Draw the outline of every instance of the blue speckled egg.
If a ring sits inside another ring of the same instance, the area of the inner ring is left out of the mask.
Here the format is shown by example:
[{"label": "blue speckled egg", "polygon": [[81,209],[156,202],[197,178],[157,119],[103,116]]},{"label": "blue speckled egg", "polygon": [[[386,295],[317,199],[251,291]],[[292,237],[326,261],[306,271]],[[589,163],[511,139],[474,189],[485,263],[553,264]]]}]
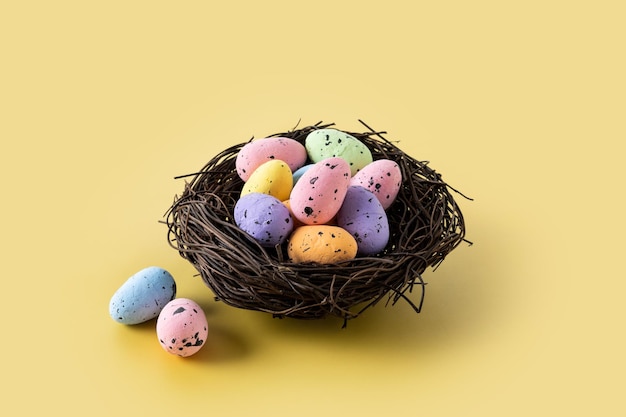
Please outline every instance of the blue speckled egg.
[{"label": "blue speckled egg", "polygon": [[286,205],[275,197],[267,194],[259,193],[250,193],[240,198],[237,202],[234,208],[234,220],[238,227],[252,237],[264,247],[271,247],[284,242],[292,231],[294,224],[289,210]]},{"label": "blue speckled egg", "polygon": [[176,284],[171,274],[164,269],[154,266],[150,266],[139,271],[130,277],[114,294],[110,300],[109,311],[111,318],[120,323],[130,325],[142,323],[157,317],[167,303],[176,297]]},{"label": "blue speckled egg", "polygon": [[390,233],[388,219],[385,210],[375,195],[369,190],[361,186],[350,186],[347,192],[342,206],[337,214],[337,225],[348,231],[355,239],[358,245],[357,256],[366,256],[375,255],[381,252],[386,246],[389,240]]},{"label": "blue speckled egg", "polygon": [[295,187],[295,185],[305,172],[307,172],[310,168],[314,166],[314,164],[307,164],[298,169],[294,172],[293,173],[292,178],[293,176],[293,183]]}]

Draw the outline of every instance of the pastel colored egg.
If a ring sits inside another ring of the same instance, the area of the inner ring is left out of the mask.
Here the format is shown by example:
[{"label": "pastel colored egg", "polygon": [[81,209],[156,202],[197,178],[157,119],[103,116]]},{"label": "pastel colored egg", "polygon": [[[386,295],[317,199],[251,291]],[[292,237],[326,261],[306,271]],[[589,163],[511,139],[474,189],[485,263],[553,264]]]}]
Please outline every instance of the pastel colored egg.
[{"label": "pastel colored egg", "polygon": [[382,251],[386,246],[389,240],[390,233],[388,219],[385,210],[374,194],[366,188],[359,186],[349,186],[342,206],[337,214],[337,224],[349,232],[356,239],[358,246],[358,250],[357,255],[362,256],[376,255]]},{"label": "pastel colored egg", "polygon": [[264,247],[272,247],[285,241],[293,229],[293,222],[288,207],[274,197],[266,194],[258,193],[252,193],[246,195],[238,200],[234,208],[234,219],[237,226],[252,237]]},{"label": "pastel colored egg", "polygon": [[355,258],[357,253],[358,247],[357,243],[351,234],[345,230],[337,226],[323,225],[304,225],[295,230],[290,237],[287,247],[288,256],[291,261],[297,263],[306,263],[311,262],[323,264],[331,264],[350,260]]},{"label": "pastel colored egg", "polygon": [[185,298],[179,298],[171,301],[163,308],[158,317],[156,327],[156,331],[159,342],[162,348],[169,353],[177,356],[186,357],[190,356],[198,352],[204,345],[207,339],[208,333],[208,325],[206,316],[203,310],[195,301]]},{"label": "pastel colored egg", "polygon": [[358,185],[366,188],[373,192],[385,210],[394,202],[400,189],[402,181],[402,173],[397,163],[388,159],[379,159],[367,165],[352,177],[350,185]]},{"label": "pastel colored egg", "polygon": [[164,269],[154,266],[150,266],[139,271],[127,279],[111,298],[109,304],[109,313],[112,319],[120,323],[130,325],[142,323],[157,317],[166,304],[176,296],[176,284],[171,274]]},{"label": "pastel colored egg", "polygon": [[305,147],[309,157],[314,163],[330,157],[340,157],[346,160],[350,167],[351,176],[353,176],[361,169],[373,161],[371,152],[364,143],[348,133],[338,130],[329,128],[315,130],[309,133],[305,140]]},{"label": "pastel colored egg", "polygon": [[243,185],[240,198],[250,193],[262,193],[274,196],[281,201],[289,198],[293,185],[293,181],[292,172],[287,163],[281,160],[271,160],[262,164],[257,168]]},{"label": "pastel colored egg", "polygon": [[290,200],[286,200],[282,202],[287,208],[289,212],[293,222],[293,229],[295,229],[303,225],[303,223],[298,220],[293,214],[291,207],[291,203]]},{"label": "pastel colored egg", "polygon": [[258,139],[247,143],[239,150],[235,162],[236,171],[239,176],[244,182],[248,180],[251,174],[263,163],[275,159],[285,161],[293,172],[304,165],[307,159],[307,153],[305,147],[299,142],[293,139],[281,137],[271,137],[269,138]]},{"label": "pastel colored egg", "polygon": [[295,185],[297,182],[306,171],[311,168],[314,164],[308,164],[306,165],[305,165],[293,172],[293,184]]},{"label": "pastel colored egg", "polygon": [[290,202],[292,213],[299,221],[305,224],[325,224],[335,216],[342,204],[350,181],[350,169],[347,162],[343,158],[333,157],[318,162],[304,173],[291,191]]}]

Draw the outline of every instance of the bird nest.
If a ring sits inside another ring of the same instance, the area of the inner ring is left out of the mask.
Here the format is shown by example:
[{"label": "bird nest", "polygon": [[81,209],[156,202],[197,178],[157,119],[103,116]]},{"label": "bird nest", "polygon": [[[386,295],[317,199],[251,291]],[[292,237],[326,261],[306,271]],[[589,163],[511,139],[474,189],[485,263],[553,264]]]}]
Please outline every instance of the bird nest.
[{"label": "bird nest", "polygon": [[[264,248],[234,223],[233,212],[243,186],[235,168],[235,161],[239,151],[247,142],[230,147],[212,158],[199,172],[180,177],[189,178],[181,195],[176,197],[165,215],[170,245],[195,267],[204,282],[212,291],[216,299],[234,307],[271,313],[274,317],[290,317],[302,319],[315,319],[331,316],[353,319],[383,299],[392,304],[404,299],[418,313],[422,308],[425,284],[422,275],[427,268],[436,268],[452,250],[465,240],[465,226],[463,216],[452,194],[463,195],[445,183],[439,173],[405,153],[384,136],[386,132],[375,131],[361,121],[367,130],[364,134],[348,132],[368,147],[374,159],[391,159],[399,165],[402,175],[402,184],[395,201],[387,210],[390,232],[389,242],[384,250],[376,256],[361,257],[335,264],[294,263],[288,259],[285,244]],[[271,135],[294,139],[303,144],[308,134],[313,130],[335,126],[321,123]]]}]

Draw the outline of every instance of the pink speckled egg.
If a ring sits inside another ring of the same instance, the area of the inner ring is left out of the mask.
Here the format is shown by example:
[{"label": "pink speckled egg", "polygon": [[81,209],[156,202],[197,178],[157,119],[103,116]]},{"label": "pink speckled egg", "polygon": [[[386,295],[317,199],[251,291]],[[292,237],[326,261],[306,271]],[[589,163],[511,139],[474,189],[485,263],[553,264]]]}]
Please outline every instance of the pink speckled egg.
[{"label": "pink speckled egg", "polygon": [[306,149],[301,143],[293,139],[281,137],[271,137],[269,138],[257,139],[247,143],[238,152],[235,162],[236,171],[238,175],[243,181],[247,181],[254,171],[261,165],[266,162],[277,159],[286,162],[292,172],[302,167],[305,163],[308,157]]},{"label": "pink speckled egg", "polygon": [[351,176],[350,166],[347,161],[339,157],[331,157],[316,163],[302,175],[291,191],[290,198],[290,205],[293,215],[302,223],[311,225],[316,224],[321,225],[327,223],[336,215],[344,200],[349,184]]},{"label": "pink speckled egg", "polygon": [[391,160],[385,159],[379,159],[368,164],[352,177],[350,184],[352,186],[361,186],[371,191],[377,198],[385,210],[394,202],[400,189],[402,181],[402,173],[397,163]]},{"label": "pink speckled egg", "polygon": [[185,298],[177,298],[167,303],[160,313],[157,320],[156,331],[160,344],[164,350],[174,355],[185,357],[191,356],[199,351],[205,343],[208,335],[208,326],[205,314],[201,307],[195,301]]}]

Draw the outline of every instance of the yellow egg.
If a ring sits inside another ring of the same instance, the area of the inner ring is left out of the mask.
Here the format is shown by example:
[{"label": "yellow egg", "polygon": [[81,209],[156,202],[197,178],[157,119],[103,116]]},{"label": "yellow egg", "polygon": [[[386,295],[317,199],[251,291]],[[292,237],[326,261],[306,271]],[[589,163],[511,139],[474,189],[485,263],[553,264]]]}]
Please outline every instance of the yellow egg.
[{"label": "yellow egg", "polygon": [[287,249],[289,258],[293,262],[299,263],[314,262],[322,264],[330,264],[350,260],[355,258],[357,253],[357,243],[353,236],[341,227],[328,225],[303,225],[293,231],[290,237]]},{"label": "yellow egg", "polygon": [[287,163],[281,160],[276,159],[264,163],[255,169],[243,186],[240,196],[241,197],[254,192],[266,194],[273,196],[282,201],[289,199],[293,184],[293,179],[292,172]]}]

